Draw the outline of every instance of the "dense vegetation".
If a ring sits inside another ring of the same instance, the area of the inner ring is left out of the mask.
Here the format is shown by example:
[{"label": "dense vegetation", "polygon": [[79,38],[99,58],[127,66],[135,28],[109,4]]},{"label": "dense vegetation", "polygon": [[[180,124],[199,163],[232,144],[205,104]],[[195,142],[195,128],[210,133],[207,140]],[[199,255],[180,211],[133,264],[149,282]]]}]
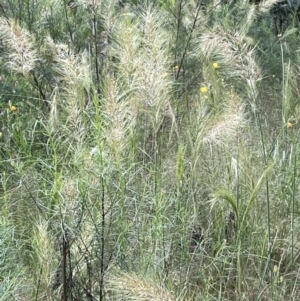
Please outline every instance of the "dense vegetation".
[{"label": "dense vegetation", "polygon": [[0,131],[1,180],[0,251],[0,300],[225,300],[299,300],[299,275],[299,150],[300,39],[297,19],[291,13],[287,18],[282,36],[276,36],[270,10],[276,0],[263,1],[259,6],[251,5],[245,0],[228,1],[168,0],[145,1],[87,0],[75,1],[57,0],[3,0],[0,5]]}]

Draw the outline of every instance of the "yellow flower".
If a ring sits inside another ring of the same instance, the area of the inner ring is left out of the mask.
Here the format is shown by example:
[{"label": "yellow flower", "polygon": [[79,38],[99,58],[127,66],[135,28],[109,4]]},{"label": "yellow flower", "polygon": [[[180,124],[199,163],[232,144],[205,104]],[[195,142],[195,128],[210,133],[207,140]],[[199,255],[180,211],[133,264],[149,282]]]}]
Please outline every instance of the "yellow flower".
[{"label": "yellow flower", "polygon": [[216,69],[220,68],[219,67],[218,63],[216,62],[213,63],[213,68]]},{"label": "yellow flower", "polygon": [[14,112],[15,111],[17,110],[17,107],[13,105],[10,105],[10,110]]},{"label": "yellow flower", "polygon": [[179,67],[178,65],[175,65],[173,68],[174,71],[178,71]]},{"label": "yellow flower", "polygon": [[208,92],[208,88],[205,86],[204,86],[200,88],[200,92],[204,94],[206,94]]},{"label": "yellow flower", "polygon": [[169,74],[166,72],[163,74],[163,78],[167,78]]},{"label": "yellow flower", "polygon": [[291,122],[287,122],[286,126],[287,126],[288,129],[293,127],[293,124]]}]

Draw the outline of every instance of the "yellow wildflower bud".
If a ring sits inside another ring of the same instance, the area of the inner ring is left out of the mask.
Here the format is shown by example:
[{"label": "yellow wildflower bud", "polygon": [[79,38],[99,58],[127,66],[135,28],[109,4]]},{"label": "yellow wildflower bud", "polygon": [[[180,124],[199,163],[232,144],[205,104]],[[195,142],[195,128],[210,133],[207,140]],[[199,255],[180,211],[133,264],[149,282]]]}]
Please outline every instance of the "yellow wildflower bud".
[{"label": "yellow wildflower bud", "polygon": [[213,63],[213,68],[216,69],[220,68],[219,67],[218,63],[216,62]]},{"label": "yellow wildflower bud", "polygon": [[178,71],[179,67],[178,65],[175,65],[173,68],[174,71]]},{"label": "yellow wildflower bud", "polygon": [[208,92],[208,88],[205,86],[204,86],[200,88],[200,92],[204,94],[206,94]]},{"label": "yellow wildflower bud", "polygon": [[168,77],[168,73],[166,72],[163,74],[163,78],[167,78]]},{"label": "yellow wildflower bud", "polygon": [[293,124],[291,122],[287,122],[286,126],[287,126],[288,129],[293,127]]},{"label": "yellow wildflower bud", "polygon": [[15,111],[17,110],[17,107],[13,105],[10,105],[10,110],[14,112]]}]

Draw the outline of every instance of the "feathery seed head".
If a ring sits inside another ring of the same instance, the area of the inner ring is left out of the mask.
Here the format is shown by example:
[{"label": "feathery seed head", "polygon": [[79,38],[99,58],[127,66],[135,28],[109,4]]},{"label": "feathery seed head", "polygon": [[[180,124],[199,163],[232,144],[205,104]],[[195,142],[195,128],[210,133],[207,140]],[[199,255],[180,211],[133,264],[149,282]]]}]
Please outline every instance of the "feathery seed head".
[{"label": "feathery seed head", "polygon": [[104,134],[106,139],[107,144],[115,157],[118,161],[120,159],[123,151],[126,146],[126,141],[127,133],[128,129],[132,127],[135,123],[136,118],[135,114],[135,110],[131,107],[127,97],[122,94],[123,89],[122,84],[113,78],[109,76],[106,80],[105,85],[103,91],[105,101],[104,112],[106,123],[104,130]]},{"label": "feathery seed head", "polygon": [[211,59],[213,57],[217,57],[224,67],[224,71],[228,77],[238,78],[242,78],[249,87],[249,78],[254,83],[261,79],[261,72],[255,58],[255,48],[251,46],[244,34],[240,32],[227,31],[222,28],[218,28],[213,31],[206,31],[201,37],[199,43],[200,51],[206,59]]},{"label": "feathery seed head", "polygon": [[224,142],[232,141],[236,138],[238,133],[240,129],[244,127],[246,122],[245,114],[243,105],[239,103],[234,94],[233,93],[231,101],[228,104],[228,106],[222,115],[218,116],[214,121],[208,125],[207,131],[204,137],[203,142],[216,145],[221,144]]},{"label": "feathery seed head", "polygon": [[115,292],[123,294],[126,293],[130,300],[135,301],[174,301],[176,300],[174,296],[164,288],[158,286],[151,281],[147,281],[140,278],[135,275],[131,275],[127,273],[122,273],[122,274],[110,277],[108,281],[108,288]]},{"label": "feathery seed head", "polygon": [[27,73],[34,69],[36,61],[39,59],[33,45],[33,39],[29,32],[25,29],[21,27],[15,22],[11,19],[9,23],[6,19],[0,17],[0,37],[4,42],[6,46],[9,60],[8,65],[12,70],[25,76],[27,76]]}]

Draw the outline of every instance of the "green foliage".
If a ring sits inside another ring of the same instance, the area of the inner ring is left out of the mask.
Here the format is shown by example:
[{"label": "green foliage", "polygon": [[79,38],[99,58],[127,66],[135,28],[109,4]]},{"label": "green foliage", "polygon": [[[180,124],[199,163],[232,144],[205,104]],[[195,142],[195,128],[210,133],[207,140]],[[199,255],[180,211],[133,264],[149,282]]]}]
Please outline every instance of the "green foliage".
[{"label": "green foliage", "polygon": [[175,5],[176,0],[159,0],[159,3],[164,9],[169,10],[173,9]]}]

